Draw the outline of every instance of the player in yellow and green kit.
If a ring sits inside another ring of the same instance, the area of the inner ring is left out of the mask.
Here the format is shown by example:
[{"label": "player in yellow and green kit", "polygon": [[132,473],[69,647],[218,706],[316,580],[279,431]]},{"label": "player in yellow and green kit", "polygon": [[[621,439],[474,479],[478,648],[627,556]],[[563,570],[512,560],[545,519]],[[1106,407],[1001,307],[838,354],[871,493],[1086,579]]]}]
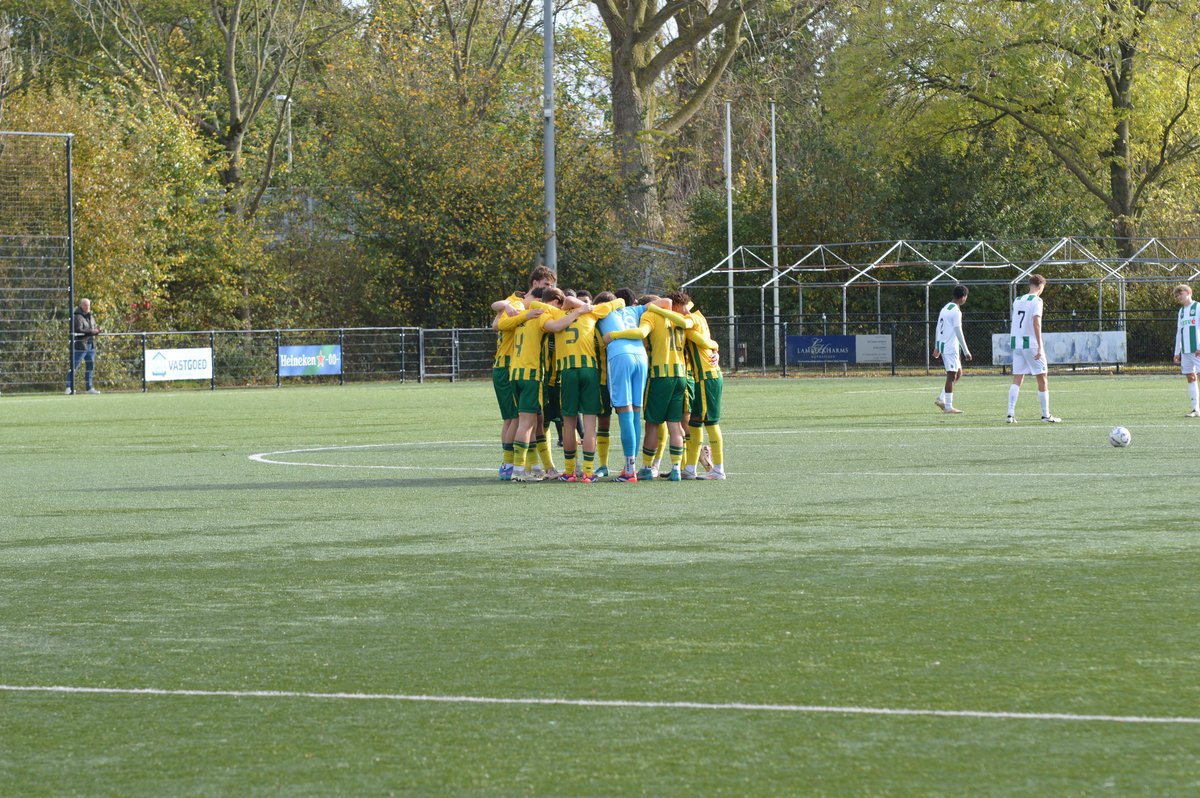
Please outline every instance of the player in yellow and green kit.
[{"label": "player in yellow and green kit", "polygon": [[[514,441],[514,469],[511,480],[521,482],[536,481],[541,478],[533,474],[532,467],[537,458],[535,433],[541,412],[541,376],[544,370],[543,346],[544,324],[551,319],[542,308],[528,307],[519,314],[500,318],[497,325],[501,330],[514,329],[514,349],[510,365],[510,374],[517,402],[518,424]],[[545,288],[542,293],[543,298],[549,300],[546,304],[561,307],[562,295],[556,288]],[[527,294],[526,301],[532,305],[533,298]]]},{"label": "player in yellow and green kit", "polygon": [[[689,434],[683,479],[711,479],[722,480],[726,478],[723,463],[723,440],[720,425],[723,378],[718,359],[719,345],[711,336],[707,321],[703,314],[689,304],[687,316],[694,324],[685,334],[685,356],[690,374],[694,383],[694,391],[690,398]],[[699,476],[696,471],[703,443],[703,431],[707,431],[712,453],[712,465],[706,477]]]},{"label": "player in yellow and green kit", "polygon": [[565,300],[563,311],[553,314],[557,317],[544,325],[546,331],[555,333],[556,368],[559,377],[561,406],[563,415],[563,432],[565,465],[561,481],[576,482],[577,424],[581,416],[583,427],[583,466],[580,480],[588,484],[595,480],[594,470],[597,418],[601,408],[600,393],[600,375],[595,333],[598,317],[592,314],[592,304],[569,297]]}]

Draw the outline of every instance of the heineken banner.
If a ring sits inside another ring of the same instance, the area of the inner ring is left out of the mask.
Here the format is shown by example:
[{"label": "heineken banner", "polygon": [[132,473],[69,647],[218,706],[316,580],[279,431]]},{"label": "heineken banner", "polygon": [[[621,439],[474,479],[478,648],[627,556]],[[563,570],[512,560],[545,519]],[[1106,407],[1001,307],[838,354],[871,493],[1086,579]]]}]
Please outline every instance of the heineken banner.
[{"label": "heineken banner", "polygon": [[280,376],[338,375],[342,373],[341,345],[325,345],[323,346],[282,346],[278,348],[279,368]]}]

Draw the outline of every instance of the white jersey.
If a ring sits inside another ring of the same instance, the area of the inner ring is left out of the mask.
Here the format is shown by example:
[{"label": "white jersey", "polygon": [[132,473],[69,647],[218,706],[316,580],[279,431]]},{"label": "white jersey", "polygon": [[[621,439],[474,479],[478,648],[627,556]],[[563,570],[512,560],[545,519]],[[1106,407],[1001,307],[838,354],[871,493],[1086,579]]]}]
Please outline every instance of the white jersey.
[{"label": "white jersey", "polygon": [[1200,334],[1197,329],[1198,320],[1198,313],[1200,313],[1200,302],[1194,301],[1179,309],[1177,331],[1174,353],[1176,355],[1197,353]]},{"label": "white jersey", "polygon": [[962,328],[962,316],[961,307],[956,303],[950,302],[940,311],[936,328],[936,347],[938,352],[956,354],[960,351],[964,354],[970,355]]},{"label": "white jersey", "polygon": [[1033,319],[1043,316],[1043,303],[1040,297],[1034,294],[1027,294],[1020,297],[1013,303],[1010,333],[1011,339],[1011,348],[1015,350],[1034,350],[1038,348]]}]

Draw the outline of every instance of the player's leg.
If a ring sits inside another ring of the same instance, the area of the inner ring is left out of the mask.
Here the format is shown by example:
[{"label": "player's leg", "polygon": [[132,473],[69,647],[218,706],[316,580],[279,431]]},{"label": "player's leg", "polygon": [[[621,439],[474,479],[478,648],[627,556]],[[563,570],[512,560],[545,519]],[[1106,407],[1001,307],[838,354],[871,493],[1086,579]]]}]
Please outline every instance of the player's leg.
[{"label": "player's leg", "polygon": [[704,396],[705,416],[704,422],[711,449],[712,466],[708,475],[708,479],[725,480],[723,436],[720,424],[723,388],[723,378],[704,380],[702,388]]},{"label": "player's leg", "polygon": [[578,445],[577,434],[577,425],[580,401],[580,390],[579,369],[567,369],[560,372],[560,389],[559,396],[562,419],[562,440],[564,460],[564,469],[558,478],[563,481],[573,481],[575,474]]},{"label": "player's leg", "polygon": [[1028,361],[1032,359],[1027,357],[1024,351],[1014,349],[1012,353],[1013,357],[1013,378],[1009,389],[1007,419],[1008,423],[1015,423],[1015,409],[1019,396],[1021,386],[1025,375],[1031,373]]},{"label": "player's leg", "polygon": [[669,437],[668,448],[671,465],[669,476],[671,481],[680,481],[682,461],[684,453],[684,440],[683,423],[685,402],[686,382],[684,378],[672,378],[675,385],[667,415],[667,424]]},{"label": "player's leg", "polygon": [[597,417],[596,444],[596,466],[594,474],[598,477],[608,477],[607,465],[610,445],[610,432],[613,408],[607,385],[603,385],[600,389],[601,409]]},{"label": "player's leg", "polygon": [[[625,464],[621,475],[627,479],[634,477],[636,471],[637,437],[637,416],[634,411],[633,377],[632,371],[636,358],[628,355],[620,355],[608,359],[608,382],[611,404],[617,416],[620,437]],[[640,401],[640,394],[636,400]]]},{"label": "player's leg", "polygon": [[642,467],[636,472],[639,479],[654,479],[658,472],[651,467],[660,436],[660,427],[667,419],[667,413],[670,400],[670,389],[667,378],[651,378],[646,389],[645,410],[645,436],[642,449]]},{"label": "player's leg", "polygon": [[1181,371],[1186,379],[1190,405],[1190,409],[1186,417],[1200,417],[1200,379],[1198,379],[1198,371],[1200,371],[1200,359],[1193,353],[1182,353],[1181,358]]},{"label": "player's leg", "polygon": [[944,367],[946,371],[946,376],[942,398],[943,412],[950,414],[962,413],[953,406],[953,395],[954,387],[961,370],[960,360],[956,349],[948,348],[943,352]]}]

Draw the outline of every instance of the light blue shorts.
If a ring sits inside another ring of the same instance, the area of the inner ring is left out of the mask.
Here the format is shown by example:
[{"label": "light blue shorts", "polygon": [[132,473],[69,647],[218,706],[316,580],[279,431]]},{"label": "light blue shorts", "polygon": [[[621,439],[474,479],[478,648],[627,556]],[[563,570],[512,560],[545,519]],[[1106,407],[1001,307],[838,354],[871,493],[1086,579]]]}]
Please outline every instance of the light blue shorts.
[{"label": "light blue shorts", "polygon": [[620,408],[626,406],[642,406],[648,374],[648,360],[646,355],[631,353],[610,357],[607,362],[607,382],[613,408]]}]

